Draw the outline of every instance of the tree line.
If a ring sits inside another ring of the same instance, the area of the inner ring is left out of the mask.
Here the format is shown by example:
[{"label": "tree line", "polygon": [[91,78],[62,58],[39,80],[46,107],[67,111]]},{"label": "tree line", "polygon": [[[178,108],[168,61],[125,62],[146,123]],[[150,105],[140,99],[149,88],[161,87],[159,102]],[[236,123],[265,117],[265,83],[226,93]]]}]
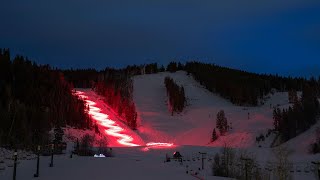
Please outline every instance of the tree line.
[{"label": "tree line", "polygon": [[95,83],[93,88],[99,95],[103,96],[106,103],[116,112],[118,116],[123,118],[128,126],[133,129],[137,129],[137,114],[134,101],[133,103],[133,81],[128,73],[124,70],[118,70],[110,68],[106,68],[105,70],[99,73],[98,82]]},{"label": "tree line", "polygon": [[72,84],[77,88],[93,88],[96,93],[104,97],[105,103],[109,105],[119,117],[121,117],[128,126],[133,129],[137,129],[137,114],[135,104],[133,100],[133,83],[132,76],[136,75],[149,74],[165,71],[164,66],[158,67],[157,63],[150,63],[152,64],[138,65],[132,65],[125,68],[120,69],[110,68],[106,68],[102,71],[98,71],[94,69],[84,69],[68,70],[64,71],[66,78]]},{"label": "tree line", "polygon": [[73,95],[73,87],[64,79],[64,75],[58,70],[53,69],[48,65],[38,65],[27,58],[20,56],[11,59],[9,49],[0,49],[0,145],[7,145],[11,147],[16,146],[31,147],[37,144],[45,144],[50,141],[48,131],[55,127],[66,126],[68,125],[80,128],[91,128],[92,126],[88,113],[88,109],[83,100]]},{"label": "tree line", "polygon": [[64,70],[62,71],[65,77],[65,78],[73,87],[78,88],[91,88],[98,79],[98,71],[94,69],[67,69],[69,70]]},{"label": "tree line", "polygon": [[[184,66],[180,63],[170,62],[166,68],[162,65],[160,66],[156,63],[145,64],[141,65],[131,65],[121,69],[107,68],[101,71],[98,71],[94,69],[76,69],[64,70],[63,72],[66,78],[70,84],[76,88],[93,88],[97,93],[105,98],[105,102],[116,112],[118,116],[122,117],[127,125],[133,129],[137,129],[137,114],[135,105],[133,101],[133,85],[132,76],[146,74],[150,74],[167,71],[174,72],[178,70],[182,70]],[[178,92],[176,87],[170,85],[170,91],[172,95],[169,101],[173,104],[172,111],[181,112],[186,103],[185,100],[184,89],[180,87]]]},{"label": "tree line", "polygon": [[[106,68],[104,70],[98,71],[94,69],[84,69],[68,70],[64,71],[67,80],[76,88],[91,88],[98,94],[104,97],[104,102],[120,117],[121,117],[128,126],[133,129],[137,129],[137,114],[135,105],[133,101],[133,82],[131,77],[134,75],[141,74],[143,71],[142,66],[133,65],[122,69]],[[147,68],[146,72],[158,72],[154,69],[157,64],[150,64],[146,66]]]},{"label": "tree line", "polygon": [[288,141],[290,139],[295,137],[308,129],[317,122],[320,111],[320,107],[317,94],[318,90],[308,84],[303,87],[301,98],[298,98],[297,92],[293,91],[289,92],[289,100],[293,102],[293,106],[286,109],[275,108],[273,112],[274,125],[274,129],[279,132],[280,137],[282,142]]},{"label": "tree line", "polygon": [[197,81],[207,89],[212,92],[218,93],[221,96],[229,100],[234,104],[242,106],[247,105],[255,106],[265,103],[261,100],[267,95],[274,89],[278,91],[287,91],[292,90],[301,91],[305,84],[309,84],[313,87],[317,87],[318,88],[316,93],[319,97],[320,81],[320,77],[318,81],[313,78],[309,80],[302,78],[281,77],[277,75],[256,74],[215,65],[206,63],[197,62],[187,62],[184,67],[186,71],[194,77]]},{"label": "tree line", "polygon": [[[9,49],[0,49],[0,144],[38,144],[48,141],[48,130],[57,127],[68,125],[81,128],[93,128],[88,112],[88,108],[82,100],[73,95],[73,88],[92,88],[99,94],[105,97],[105,102],[134,130],[137,126],[137,114],[133,98],[133,82],[131,77],[135,75],[156,73],[165,71],[174,72],[180,70],[185,70],[207,89],[220,95],[238,105],[258,105],[264,102],[260,100],[274,89],[281,91],[290,91],[291,95],[295,91],[304,91],[301,99],[293,108],[281,111],[275,110],[282,120],[278,123],[277,128],[283,135],[285,140],[299,133],[314,123],[318,106],[315,100],[319,95],[320,85],[320,79],[287,78],[276,75],[262,75],[199,62],[187,62],[186,64],[171,62],[165,67],[156,63],[141,65],[134,65],[121,69],[107,68],[101,71],[93,69],[61,70],[52,68],[48,65],[38,65],[27,58],[20,56],[11,59]],[[166,79],[165,83],[169,97],[169,101],[172,106],[172,112],[181,112],[186,104],[183,87],[178,86],[172,79]],[[292,114],[296,114],[300,119],[293,122],[299,122],[295,130],[285,128],[287,123],[293,123],[287,119],[292,118]],[[291,102],[296,100],[291,98]]]},{"label": "tree line", "polygon": [[173,79],[169,77],[165,77],[164,82],[167,92],[168,99],[169,109],[172,115],[173,115],[174,112],[182,112],[184,108],[186,105],[186,99],[184,90],[183,86],[180,86],[175,83]]},{"label": "tree line", "polygon": [[215,154],[212,160],[212,175],[216,176],[233,178],[236,179],[244,179],[249,180],[253,179],[257,180],[266,179],[270,179],[270,176],[283,180],[288,179],[292,179],[292,174],[290,174],[290,168],[291,170],[293,165],[291,161],[290,163],[289,156],[290,152],[287,148],[283,147],[278,147],[273,149],[273,153],[275,158],[273,162],[269,162],[265,165],[259,164],[255,154],[240,149],[236,150],[225,144],[221,151]]},{"label": "tree line", "polygon": [[[181,63],[170,62],[166,68],[162,65],[160,66],[156,63],[145,64],[141,65],[131,65],[121,69],[107,68],[101,71],[98,71],[94,69],[76,69],[64,70],[63,72],[66,78],[71,85],[76,88],[93,88],[97,93],[105,98],[105,102],[116,112],[118,116],[122,117],[127,125],[133,129],[137,129],[137,114],[135,105],[133,101],[133,85],[132,76],[136,75],[151,74],[167,71],[174,72],[177,70],[183,70]],[[171,96],[171,101],[174,106],[172,110],[180,113],[185,105],[185,100],[184,91],[182,87],[183,97],[180,97],[181,91],[181,87],[178,97]],[[173,91],[177,88],[174,88],[169,91]]]},{"label": "tree line", "polygon": [[182,70],[184,70],[184,65],[182,63],[178,62],[179,63],[172,61],[167,65],[166,71],[170,72],[174,72]]}]

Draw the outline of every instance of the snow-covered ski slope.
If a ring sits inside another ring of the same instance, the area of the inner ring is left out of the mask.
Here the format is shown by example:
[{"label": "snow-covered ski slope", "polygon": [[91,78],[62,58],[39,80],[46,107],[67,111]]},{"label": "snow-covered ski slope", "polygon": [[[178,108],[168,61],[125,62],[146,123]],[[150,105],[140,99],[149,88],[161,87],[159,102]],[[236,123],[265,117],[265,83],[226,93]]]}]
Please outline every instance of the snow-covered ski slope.
[{"label": "snow-covered ski slope", "polygon": [[104,103],[103,99],[93,91],[88,89],[80,89],[77,91],[77,95],[85,100],[87,105],[89,106],[89,114],[91,117],[93,122],[97,124],[99,128],[100,134],[99,136],[103,136],[107,137],[108,141],[108,145],[114,147],[140,146],[145,144],[141,138],[137,134],[124,124],[121,120],[116,114],[108,105]]},{"label": "snow-covered ski slope", "polygon": [[[183,71],[179,71],[175,73],[164,72],[155,74],[139,75],[134,77],[134,99],[138,113],[139,127],[139,133],[145,141],[157,140],[166,142],[171,141],[178,145],[216,146],[222,146],[226,143],[235,148],[244,148],[257,147],[256,141],[256,137],[261,134],[266,134],[268,129],[273,129],[273,123],[272,117],[273,107],[278,105],[280,108],[289,107],[288,96],[287,92],[277,92],[266,100],[265,104],[258,107],[246,107],[233,105],[232,103],[216,94],[210,92],[203,87],[189,75]],[[164,78],[169,75],[178,84],[184,87],[186,95],[188,101],[188,105],[181,114],[175,114],[172,116],[168,110],[166,89],[164,83]],[[212,131],[216,124],[216,115],[219,110],[224,110],[229,123],[232,123],[232,130],[229,131],[226,136],[222,136],[216,141],[210,144],[210,139]],[[275,135],[271,135],[261,146],[269,147]],[[309,140],[305,142],[309,142],[313,139],[308,136]],[[306,148],[307,144],[300,148]],[[311,131],[309,136],[313,136]]]},{"label": "snow-covered ski slope", "polygon": [[[160,179],[198,179],[189,174],[197,171],[202,179],[229,179],[220,177],[213,177],[211,171],[212,159],[217,152],[221,152],[221,147],[226,143],[238,152],[247,150],[264,170],[270,162],[274,169],[276,160],[273,149],[269,147],[275,135],[271,135],[259,148],[254,138],[262,133],[266,135],[267,129],[272,128],[272,106],[280,105],[280,109],[289,106],[287,93],[274,93],[261,107],[242,107],[233,105],[228,101],[208,91],[183,71],[174,73],[163,73],[134,76],[134,99],[138,113],[139,126],[137,131],[130,130],[103,101],[103,98],[88,89],[82,89],[88,100],[95,102],[94,107],[99,108],[99,112],[105,114],[119,126],[123,129],[122,134],[127,134],[133,138],[132,142],[141,145],[136,147],[125,147],[119,143],[117,136],[110,136],[103,131],[111,128],[100,126],[101,135],[95,135],[96,140],[106,135],[115,157],[109,158],[77,157],[69,158],[69,154],[72,149],[73,141],[68,143],[67,154],[54,157],[54,168],[49,168],[50,157],[41,157],[40,164],[40,179],[48,180],[53,179],[76,179],[80,180],[93,179],[99,180],[108,179]],[[289,160],[292,165],[290,176],[294,179],[300,180],[309,179],[317,179],[317,174],[313,172],[311,161],[320,161],[320,155],[311,155],[307,153],[307,148],[314,139],[314,133],[317,127],[320,127],[319,121],[315,126],[280,146],[286,146],[290,150]],[[171,116],[168,110],[166,90],[163,82],[166,76],[172,77],[178,84],[183,85],[188,99],[188,105],[182,113]],[[17,171],[17,179],[32,179],[36,169],[36,162],[35,155],[29,155],[23,152],[18,152],[20,158]],[[210,143],[211,134],[215,124],[217,112],[222,109],[225,111],[228,121],[232,123],[232,130],[228,132],[226,136],[220,137],[215,143]],[[12,151],[0,149],[0,180],[12,179],[13,168]],[[166,155],[172,156],[174,151],[179,151],[184,157],[183,165],[175,161],[164,163]],[[146,147],[147,142],[172,142],[178,145],[168,148],[150,148]],[[67,128],[65,132],[65,138],[71,137],[79,138],[88,132],[79,130]],[[205,170],[198,170],[201,166],[201,157],[199,152],[206,152],[207,154],[204,164]],[[274,175],[270,174],[271,179],[274,179]]]}]

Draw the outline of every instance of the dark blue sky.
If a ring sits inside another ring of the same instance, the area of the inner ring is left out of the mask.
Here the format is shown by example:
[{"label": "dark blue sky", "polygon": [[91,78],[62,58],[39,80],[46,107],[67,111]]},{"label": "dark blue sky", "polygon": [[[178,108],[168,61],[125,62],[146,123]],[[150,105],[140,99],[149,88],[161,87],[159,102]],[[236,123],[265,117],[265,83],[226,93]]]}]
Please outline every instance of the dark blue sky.
[{"label": "dark blue sky", "polygon": [[276,73],[284,75],[307,75],[311,73],[320,75],[320,0],[226,0],[222,2],[215,0],[164,0],[160,1],[150,0],[57,0],[53,1],[33,0],[13,0],[0,3],[0,47],[8,47],[15,53],[25,55],[42,64],[49,64],[62,68],[95,68],[102,69],[107,66],[122,67],[131,64],[140,64],[150,62],[166,63],[173,59],[183,60],[196,59],[226,66],[255,72],[268,73]]}]

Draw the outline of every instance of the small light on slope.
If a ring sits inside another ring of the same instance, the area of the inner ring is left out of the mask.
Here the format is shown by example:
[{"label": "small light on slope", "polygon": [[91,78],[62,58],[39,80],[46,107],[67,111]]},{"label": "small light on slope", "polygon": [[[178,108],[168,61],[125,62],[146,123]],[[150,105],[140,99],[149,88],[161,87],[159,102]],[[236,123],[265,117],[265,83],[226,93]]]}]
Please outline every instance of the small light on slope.
[{"label": "small light on slope", "polygon": [[95,153],[94,157],[104,157],[102,158],[106,157],[106,156],[102,154],[96,155]]},{"label": "small light on slope", "polygon": [[173,145],[173,143],[167,143],[153,142],[149,142],[151,143],[147,143],[146,146],[162,147],[172,147]]}]

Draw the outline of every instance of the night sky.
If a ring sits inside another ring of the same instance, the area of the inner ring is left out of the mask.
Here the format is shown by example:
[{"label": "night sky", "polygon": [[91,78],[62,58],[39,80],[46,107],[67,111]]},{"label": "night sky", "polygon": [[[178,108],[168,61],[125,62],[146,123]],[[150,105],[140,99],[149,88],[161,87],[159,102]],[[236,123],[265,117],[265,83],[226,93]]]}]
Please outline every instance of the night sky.
[{"label": "night sky", "polygon": [[61,68],[93,68],[102,69],[107,66],[116,67],[123,67],[127,65],[154,62],[161,64],[166,64],[173,59],[183,61],[194,59],[240,69],[262,73],[277,73],[283,75],[307,75],[311,74],[320,75],[320,0],[225,0],[221,1],[213,0],[110,0],[57,0],[53,1],[33,0],[12,0],[0,2],[0,48],[10,48],[13,54],[22,54],[41,64],[48,64]]}]

